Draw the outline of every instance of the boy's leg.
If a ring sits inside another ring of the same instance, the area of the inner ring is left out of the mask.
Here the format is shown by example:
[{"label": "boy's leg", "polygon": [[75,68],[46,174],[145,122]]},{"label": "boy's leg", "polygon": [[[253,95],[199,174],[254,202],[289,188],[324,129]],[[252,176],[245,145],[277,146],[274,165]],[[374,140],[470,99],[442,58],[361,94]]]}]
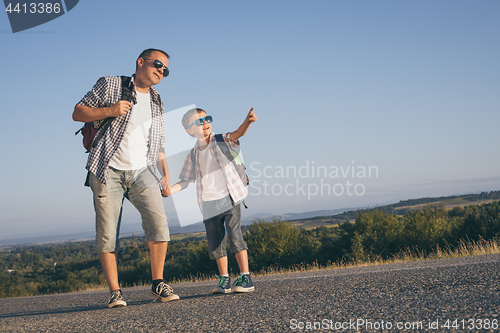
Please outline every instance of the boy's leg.
[{"label": "boy's leg", "polygon": [[223,212],[224,204],[227,200],[225,199],[203,202],[204,223],[208,242],[209,257],[214,260],[216,260],[220,275],[216,275],[219,279],[218,286],[212,289],[212,293],[231,293],[231,282],[228,273],[228,261],[226,248],[227,238],[224,225],[224,214],[220,214]]},{"label": "boy's leg", "polygon": [[221,275],[228,275],[228,260],[227,256],[225,256],[223,257],[216,260],[220,276]]},{"label": "boy's leg", "polygon": [[209,257],[213,260],[218,260],[226,257],[227,261],[227,253],[226,248],[227,240],[226,231],[224,225],[224,215],[215,213],[220,205],[220,200],[216,200],[214,201],[208,201],[203,202],[204,223],[208,244]]},{"label": "boy's leg", "polygon": [[226,228],[228,232],[228,236],[230,243],[231,252],[235,254],[240,270],[240,275],[235,282],[232,291],[235,292],[249,292],[255,290],[255,288],[253,284],[249,273],[249,269],[247,249],[247,245],[243,238],[241,231],[241,211],[240,204],[236,204],[226,215]]},{"label": "boy's leg", "polygon": [[208,247],[209,255],[210,259],[214,260],[218,260],[227,256],[226,246],[227,240],[223,222],[217,217],[214,217],[208,220],[204,220],[204,222],[208,243]]},{"label": "boy's leg", "polygon": [[247,250],[245,250],[235,253],[235,255],[240,271],[240,273],[248,273],[249,271],[248,257]]},{"label": "boy's leg", "polygon": [[229,257],[225,256],[215,260],[217,264],[219,271],[219,275],[216,275],[216,277],[219,278],[218,286],[212,289],[212,293],[217,294],[221,293],[223,294],[230,293],[231,291],[231,280],[228,273],[228,258]]},{"label": "boy's leg", "polygon": [[[240,260],[238,263],[242,272],[248,272],[248,259],[246,251],[248,248],[246,243],[242,236],[241,227],[241,214],[240,203],[232,207],[228,212],[226,212],[224,217],[230,245],[231,253],[238,254],[236,257],[238,261],[238,256],[245,267],[240,266]],[[242,270],[243,268],[247,268],[247,270]]]}]

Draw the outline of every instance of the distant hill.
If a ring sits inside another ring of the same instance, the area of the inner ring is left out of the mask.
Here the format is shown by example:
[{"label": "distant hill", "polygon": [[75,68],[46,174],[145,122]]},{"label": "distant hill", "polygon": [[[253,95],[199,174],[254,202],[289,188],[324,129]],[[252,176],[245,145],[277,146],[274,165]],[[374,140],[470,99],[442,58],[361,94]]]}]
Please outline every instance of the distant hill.
[{"label": "distant hill", "polygon": [[[454,207],[485,203],[500,200],[500,191],[492,191],[475,194],[471,194],[436,197],[429,197],[416,199],[402,200],[398,203],[372,208],[348,208],[333,210],[322,210],[299,213],[289,213],[281,215],[274,215],[271,213],[258,213],[242,219],[242,225],[250,225],[255,219],[269,221],[277,217],[292,221],[294,225],[303,228],[311,228],[326,225],[332,225],[354,220],[357,213],[368,210],[379,209],[391,214],[402,215],[413,209],[420,209],[427,205],[444,205],[446,209],[450,209]],[[70,241],[90,240],[94,239],[95,235],[94,231],[90,231],[81,233],[64,235],[46,236],[0,240],[0,247],[27,244],[56,243]],[[169,220],[170,226],[170,233],[174,235],[204,232],[205,230],[202,222],[197,223],[182,227],[177,220],[173,219]],[[134,229],[137,225],[122,225],[120,237],[143,236],[143,231]]]},{"label": "distant hill", "polygon": [[[399,215],[404,215],[411,210],[417,210],[429,205],[442,205],[447,209],[451,209],[455,207],[462,207],[470,205],[477,205],[500,200],[500,191],[492,191],[490,192],[484,192],[477,194],[472,194],[437,197],[431,197],[416,199],[403,200],[398,203],[375,207],[373,208],[345,210],[341,213],[330,215],[321,215],[319,214],[314,216],[314,212],[302,213],[311,215],[311,217],[305,218],[288,218],[289,215],[293,217],[293,214],[285,214],[284,217],[291,221],[295,225],[302,228],[312,228],[325,225],[332,225],[355,220],[358,213],[365,211],[371,211],[376,209],[384,211],[390,214]],[[317,211],[318,213],[323,211]]]}]

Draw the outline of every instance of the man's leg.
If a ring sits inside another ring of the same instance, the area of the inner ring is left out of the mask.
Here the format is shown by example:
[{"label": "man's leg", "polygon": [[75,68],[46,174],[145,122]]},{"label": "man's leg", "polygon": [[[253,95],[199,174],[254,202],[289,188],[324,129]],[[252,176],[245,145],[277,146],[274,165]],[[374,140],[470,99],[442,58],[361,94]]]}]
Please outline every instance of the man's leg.
[{"label": "man's leg", "polygon": [[163,279],[163,274],[166,255],[168,242],[166,241],[150,241],[148,243],[150,251],[151,263],[152,276],[153,280]]},{"label": "man's leg", "polygon": [[179,299],[179,296],[173,292],[173,289],[167,284],[163,280],[163,275],[165,259],[167,251],[168,241],[149,241],[148,243],[150,251],[151,264],[152,276],[153,280],[152,289],[152,294],[163,302],[167,302],[177,300]]},{"label": "man's leg", "polygon": [[146,168],[133,171],[133,180],[128,192],[128,198],[140,213],[142,220],[142,224],[148,244],[150,250],[151,266],[153,282],[152,289],[152,294],[163,302],[166,302],[179,299],[179,296],[175,294],[170,286],[163,281],[163,272],[168,242],[170,238],[167,220],[164,210],[163,201],[158,183],[152,173]]},{"label": "man's leg", "polygon": [[115,290],[120,289],[118,281],[117,263],[116,258],[116,251],[106,253],[99,253],[99,256],[103,270],[105,274],[108,285],[111,292]]},{"label": "man's leg", "polygon": [[153,175],[146,167],[142,169],[133,171],[133,178],[128,193],[128,199],[134,205],[141,215],[142,225],[150,251],[152,274],[153,280],[162,278],[165,259],[167,251],[167,245],[170,237],[167,220],[164,209],[162,196],[156,179]]},{"label": "man's leg", "polygon": [[108,308],[121,307],[128,305],[123,299],[122,295],[122,291],[120,289],[118,281],[117,263],[116,258],[116,251],[112,251],[114,252],[100,253],[99,252],[99,256],[103,270],[105,274],[108,285],[110,290],[110,294],[108,304]]},{"label": "man's leg", "polygon": [[104,273],[111,292],[119,289],[116,255],[116,245],[118,242],[118,229],[121,216],[124,190],[120,184],[120,172],[109,168],[109,176],[107,185],[102,184],[92,173],[89,179],[94,198],[94,206],[96,214],[96,246]]}]

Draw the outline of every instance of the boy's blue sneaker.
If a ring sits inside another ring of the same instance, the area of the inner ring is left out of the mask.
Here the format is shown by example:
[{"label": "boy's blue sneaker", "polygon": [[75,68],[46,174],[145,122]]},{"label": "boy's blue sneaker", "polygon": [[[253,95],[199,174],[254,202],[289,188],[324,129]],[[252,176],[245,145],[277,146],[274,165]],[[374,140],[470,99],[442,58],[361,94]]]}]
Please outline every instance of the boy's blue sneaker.
[{"label": "boy's blue sneaker", "polygon": [[212,289],[212,293],[214,294],[221,293],[225,294],[226,293],[230,293],[231,291],[231,284],[230,277],[215,275],[216,277],[220,279],[217,287]]},{"label": "boy's blue sneaker", "polygon": [[251,279],[250,274],[241,274],[236,280],[233,285],[232,290],[234,292],[247,292],[254,291],[255,289]]}]

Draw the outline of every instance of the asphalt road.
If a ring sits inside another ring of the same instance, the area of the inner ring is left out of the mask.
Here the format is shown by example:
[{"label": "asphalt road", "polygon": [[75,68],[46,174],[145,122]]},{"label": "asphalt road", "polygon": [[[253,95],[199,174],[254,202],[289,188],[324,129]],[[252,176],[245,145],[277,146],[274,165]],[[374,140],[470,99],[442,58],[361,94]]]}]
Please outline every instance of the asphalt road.
[{"label": "asphalt road", "polygon": [[500,331],[500,254],[472,257],[321,271],[253,278],[257,291],[246,294],[211,295],[210,291],[215,282],[184,283],[172,285],[181,300],[169,303],[152,302],[153,299],[147,287],[127,288],[123,290],[128,306],[124,308],[107,309],[107,291],[98,291],[8,299],[0,300],[0,332],[272,332],[371,331],[375,332],[390,331],[479,332]]}]

